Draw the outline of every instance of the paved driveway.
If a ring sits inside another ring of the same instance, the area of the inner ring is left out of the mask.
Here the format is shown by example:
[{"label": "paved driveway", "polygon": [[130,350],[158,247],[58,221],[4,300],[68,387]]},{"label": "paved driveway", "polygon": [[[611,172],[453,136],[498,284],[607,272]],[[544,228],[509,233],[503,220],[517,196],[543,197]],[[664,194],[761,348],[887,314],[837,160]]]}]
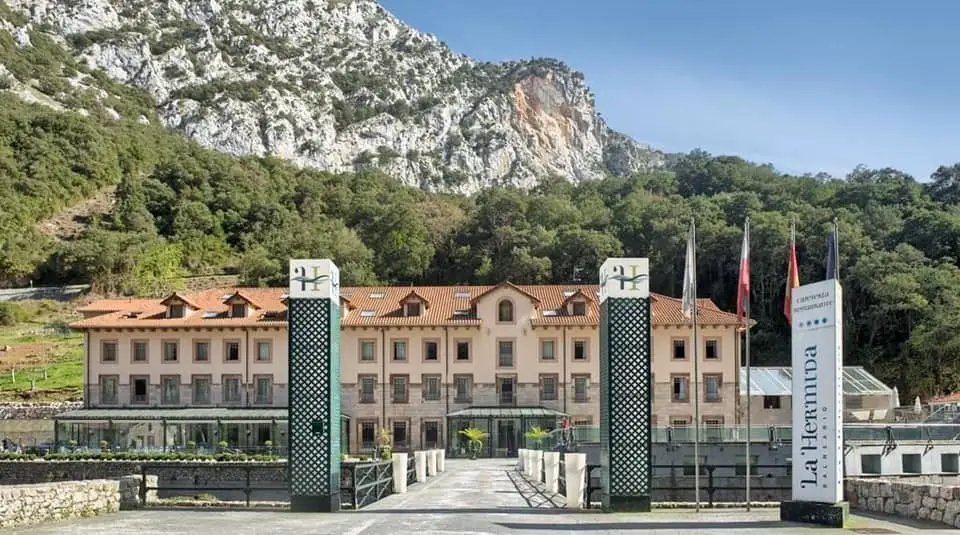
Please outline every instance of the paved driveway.
[{"label": "paved driveway", "polygon": [[405,534],[428,535],[488,535],[513,533],[533,535],[643,533],[683,535],[721,533],[727,535],[829,533],[913,534],[934,535],[957,531],[932,525],[910,526],[856,516],[851,530],[834,530],[779,522],[777,509],[760,509],[749,512],[733,510],[713,510],[697,513],[686,510],[661,510],[646,514],[606,514],[596,511],[569,512],[559,507],[511,470],[515,463],[501,460],[461,461],[447,461],[447,471],[424,484],[411,486],[408,493],[389,497],[358,512],[315,514],[265,511],[196,509],[184,510],[153,509],[127,512],[89,519],[75,520],[0,532],[36,535],[129,535],[257,534],[390,535]]}]

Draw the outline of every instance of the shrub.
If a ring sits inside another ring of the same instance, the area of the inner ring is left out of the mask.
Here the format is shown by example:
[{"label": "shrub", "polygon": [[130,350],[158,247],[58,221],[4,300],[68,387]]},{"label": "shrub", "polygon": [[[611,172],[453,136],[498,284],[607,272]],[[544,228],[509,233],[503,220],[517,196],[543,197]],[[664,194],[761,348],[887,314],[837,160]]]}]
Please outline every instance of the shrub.
[{"label": "shrub", "polygon": [[28,319],[28,314],[22,307],[14,303],[8,302],[0,302],[0,325],[5,326],[13,326]]}]

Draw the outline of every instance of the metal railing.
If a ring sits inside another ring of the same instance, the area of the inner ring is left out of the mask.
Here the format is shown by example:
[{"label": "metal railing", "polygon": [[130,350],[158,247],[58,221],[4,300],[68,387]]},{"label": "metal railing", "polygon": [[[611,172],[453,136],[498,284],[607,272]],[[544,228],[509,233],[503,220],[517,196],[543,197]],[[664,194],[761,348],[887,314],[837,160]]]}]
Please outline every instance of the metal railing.
[{"label": "metal railing", "polygon": [[406,477],[407,481],[407,485],[415,484],[417,480],[416,471],[416,464],[415,457],[414,453],[410,453],[407,458]]},{"label": "metal railing", "polygon": [[[211,469],[209,465],[197,466],[150,463],[142,463],[140,467],[139,497],[142,504],[147,504],[148,492],[200,492],[206,494],[237,492],[243,492],[245,505],[250,508],[251,502],[251,497],[254,493],[267,492],[284,492],[289,491],[287,472],[283,467],[282,485],[253,485],[252,473],[258,472],[275,471],[279,467],[273,466],[256,465],[249,463],[222,463],[228,465],[230,469],[243,471],[243,478],[238,485],[212,487],[206,484],[206,478],[201,479],[196,472]],[[160,475],[166,472],[174,472],[173,477],[162,479],[173,484],[160,485],[161,478],[158,477],[156,486],[149,485],[147,475]],[[186,470],[192,469],[195,473],[193,477],[183,480],[177,478]],[[181,484],[177,481],[193,481],[193,484]]]},{"label": "metal railing", "polygon": [[392,461],[378,461],[366,463],[341,463],[341,508],[347,508],[358,509],[382,499],[393,492]]},{"label": "metal railing", "polygon": [[[746,491],[746,470],[743,464],[702,464],[700,468],[700,483],[699,488],[703,507],[712,508],[719,502],[716,495],[720,491]],[[652,471],[660,473],[651,480],[651,496],[655,493],[684,492],[694,492],[698,489],[693,480],[694,466],[689,464],[651,465]],[[751,465],[751,478],[760,479],[778,475],[786,482],[782,485],[773,485],[766,483],[761,486],[752,484],[752,488],[766,492],[773,491],[783,492],[792,490],[789,479],[792,467],[787,464]],[[601,501],[600,465],[596,464],[586,465],[584,487],[585,493],[584,503],[587,508],[598,507]],[[558,494],[566,495],[565,455],[561,454],[558,482]],[[772,474],[772,472],[783,472],[780,474]],[[658,484],[666,481],[668,484]]]},{"label": "metal railing", "polygon": [[[843,426],[844,440],[850,442],[892,441],[960,441],[960,423],[848,423]],[[702,425],[700,429],[699,438],[701,443],[717,443],[746,442],[748,434],[752,443],[790,443],[792,439],[792,426],[753,426],[749,429],[745,426],[724,426]],[[599,426],[576,426],[567,431],[566,442],[561,435],[564,431],[554,430],[543,440],[542,445],[545,450],[556,450],[562,444],[598,443],[600,439]],[[695,430],[693,426],[651,427],[651,442],[656,443],[692,443],[695,438]]]}]

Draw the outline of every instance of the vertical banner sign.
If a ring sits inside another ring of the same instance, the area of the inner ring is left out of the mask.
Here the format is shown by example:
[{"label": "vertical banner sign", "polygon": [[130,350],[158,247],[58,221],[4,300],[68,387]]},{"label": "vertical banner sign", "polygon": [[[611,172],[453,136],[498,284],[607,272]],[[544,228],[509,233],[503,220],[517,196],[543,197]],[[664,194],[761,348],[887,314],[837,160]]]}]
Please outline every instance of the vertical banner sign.
[{"label": "vertical banner sign", "polygon": [[334,512],[340,510],[340,473],[341,419],[339,339],[340,335],[339,270],[331,260],[291,260],[288,297],[289,399],[289,456],[288,465],[292,512]]},{"label": "vertical banner sign", "polygon": [[649,511],[651,475],[651,359],[649,261],[645,258],[610,258],[600,267],[600,438],[601,498],[604,511]]},{"label": "vertical banner sign", "polygon": [[792,393],[793,415],[792,426],[793,500],[834,504],[842,501],[842,431],[842,290],[837,280],[828,280],[794,288],[792,296],[792,358],[793,376]]}]

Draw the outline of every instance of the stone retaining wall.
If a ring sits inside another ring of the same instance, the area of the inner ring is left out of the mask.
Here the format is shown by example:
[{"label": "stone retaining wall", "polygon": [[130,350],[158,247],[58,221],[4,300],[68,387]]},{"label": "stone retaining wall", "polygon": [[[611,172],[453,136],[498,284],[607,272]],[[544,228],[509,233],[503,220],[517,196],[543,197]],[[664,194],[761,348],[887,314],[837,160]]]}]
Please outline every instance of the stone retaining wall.
[{"label": "stone retaining wall", "polygon": [[[97,479],[119,479],[132,474],[141,474],[143,466],[147,466],[147,475],[154,477],[148,481],[148,486],[159,487],[158,497],[163,498],[204,494],[210,494],[223,501],[244,501],[247,495],[240,489],[249,485],[254,489],[250,497],[252,501],[281,501],[290,500],[287,488],[287,464],[283,462],[241,462],[153,461],[33,461],[0,461],[0,485],[10,485]],[[188,487],[196,490],[173,490],[177,487]]]},{"label": "stone retaining wall", "polygon": [[[960,527],[960,486],[956,486],[958,477],[923,476],[909,479],[847,479],[845,483],[846,498],[852,508],[906,518],[936,521],[954,527]],[[953,484],[945,484],[931,483],[927,481],[946,481]]]},{"label": "stone retaining wall", "polygon": [[52,402],[48,403],[4,403],[0,404],[0,420],[50,419],[59,414],[65,412],[79,409],[83,407],[83,402]]},{"label": "stone retaining wall", "polygon": [[53,520],[91,516],[118,511],[120,507],[119,480],[89,480],[85,481],[60,482],[52,484],[0,486],[0,528],[7,528],[30,525]]}]

